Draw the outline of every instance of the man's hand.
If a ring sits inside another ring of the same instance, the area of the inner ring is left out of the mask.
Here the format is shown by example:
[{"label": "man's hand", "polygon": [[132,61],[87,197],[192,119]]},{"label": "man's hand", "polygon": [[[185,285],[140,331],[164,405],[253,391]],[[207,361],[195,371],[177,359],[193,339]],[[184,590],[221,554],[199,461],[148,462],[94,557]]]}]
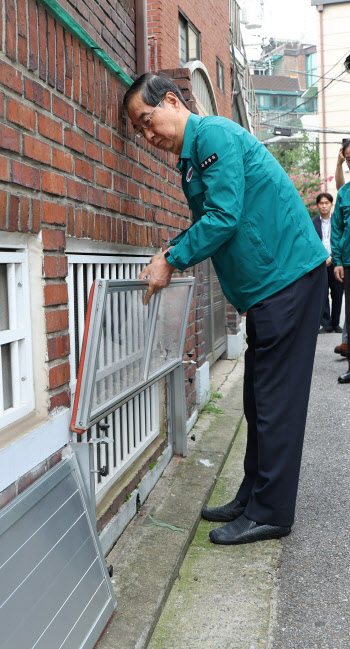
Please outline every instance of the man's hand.
[{"label": "man's hand", "polygon": [[139,275],[139,279],[144,279],[150,276],[149,285],[144,301],[144,305],[147,305],[152,295],[156,292],[169,285],[173,272],[177,269],[170,265],[164,256],[164,252],[154,256],[151,260],[150,264],[143,269]]},{"label": "man's hand", "polygon": [[340,168],[345,160],[345,158],[343,154],[343,148],[341,148],[338,155],[337,166],[340,166]]},{"label": "man's hand", "polygon": [[336,266],[334,269],[334,274],[336,279],[342,282],[343,282],[344,278],[344,267],[342,266]]},{"label": "man's hand", "polygon": [[332,256],[329,256],[326,261],[326,265],[327,267],[331,265],[332,263]]}]

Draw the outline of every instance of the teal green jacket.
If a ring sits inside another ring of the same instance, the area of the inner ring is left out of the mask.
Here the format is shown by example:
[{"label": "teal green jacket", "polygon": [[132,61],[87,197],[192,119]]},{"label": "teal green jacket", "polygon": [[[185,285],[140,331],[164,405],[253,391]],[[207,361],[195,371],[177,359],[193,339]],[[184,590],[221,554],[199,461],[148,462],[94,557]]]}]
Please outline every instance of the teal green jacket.
[{"label": "teal green jacket", "polygon": [[331,247],[333,256],[332,261],[333,265],[338,266],[350,266],[350,183],[343,185],[338,192],[334,212],[332,216],[331,239]]},{"label": "teal green jacket", "polygon": [[182,151],[177,165],[182,174],[182,186],[193,215],[193,222],[189,229],[183,231],[169,244],[174,246],[167,258],[169,263],[181,271],[207,258],[211,257],[225,296],[242,314],[259,301],[281,290],[325,261],[328,255],[318,236],[301,198],[287,175],[263,144],[243,128],[229,119],[213,116],[202,118],[190,113],[185,131]]}]

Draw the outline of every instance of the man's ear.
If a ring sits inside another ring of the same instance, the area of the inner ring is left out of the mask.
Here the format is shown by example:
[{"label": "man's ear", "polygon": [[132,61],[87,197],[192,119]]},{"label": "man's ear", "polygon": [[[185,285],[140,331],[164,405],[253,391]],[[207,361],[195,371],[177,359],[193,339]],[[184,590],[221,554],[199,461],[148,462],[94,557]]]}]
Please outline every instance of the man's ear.
[{"label": "man's ear", "polygon": [[164,99],[169,103],[175,107],[177,107],[179,103],[179,99],[178,98],[173,92],[169,91],[170,92],[167,92]]}]

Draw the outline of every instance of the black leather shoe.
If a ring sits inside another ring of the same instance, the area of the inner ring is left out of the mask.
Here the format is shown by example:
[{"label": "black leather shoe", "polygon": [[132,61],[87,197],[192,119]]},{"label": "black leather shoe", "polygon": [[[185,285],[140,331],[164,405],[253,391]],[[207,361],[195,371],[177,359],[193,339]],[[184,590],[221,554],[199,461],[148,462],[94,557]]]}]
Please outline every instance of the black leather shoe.
[{"label": "black leather shoe", "polygon": [[349,370],[344,374],[338,377],[338,382],[343,384],[344,383],[350,383],[350,367]]},{"label": "black leather shoe", "polygon": [[319,334],[332,333],[333,331],[333,330],[332,326],[324,326],[320,328],[318,332]]},{"label": "black leather shoe", "polygon": [[288,535],[291,531],[291,527],[279,526],[275,526],[264,524],[259,524],[246,518],[243,514],[240,517],[224,526],[210,531],[209,535],[210,539],[213,543],[225,545],[236,545],[278,538]]},{"label": "black leather shoe", "polygon": [[341,327],[338,325],[333,327],[333,332],[336,333],[342,333],[343,331],[342,327]]},{"label": "black leather shoe", "polygon": [[233,521],[243,514],[245,507],[239,500],[235,499],[234,500],[225,505],[219,507],[207,508],[202,508],[202,517],[206,520],[214,522],[226,522]]}]

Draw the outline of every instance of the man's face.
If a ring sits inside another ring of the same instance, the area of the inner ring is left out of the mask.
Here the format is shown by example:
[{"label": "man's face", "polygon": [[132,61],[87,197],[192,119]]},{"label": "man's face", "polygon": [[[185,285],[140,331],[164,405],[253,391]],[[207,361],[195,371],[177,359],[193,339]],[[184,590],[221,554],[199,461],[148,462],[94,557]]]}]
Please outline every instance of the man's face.
[{"label": "man's face", "polygon": [[350,169],[350,147],[347,147],[344,153],[344,158],[345,156],[346,163],[349,169]]},{"label": "man's face", "polygon": [[319,201],[318,206],[317,204],[320,213],[323,218],[328,218],[330,214],[332,207],[332,203],[325,197],[324,197]]},{"label": "man's face", "polygon": [[[140,92],[133,95],[128,106],[128,115],[132,122],[134,129],[138,132],[149,142],[156,147],[165,151],[169,151],[179,155],[181,153],[183,142],[183,131],[180,120],[178,107],[179,101],[173,93],[168,92],[158,107],[147,105],[142,98]],[[147,128],[143,128],[142,125],[147,125]],[[148,118],[152,111],[151,119]]]}]

